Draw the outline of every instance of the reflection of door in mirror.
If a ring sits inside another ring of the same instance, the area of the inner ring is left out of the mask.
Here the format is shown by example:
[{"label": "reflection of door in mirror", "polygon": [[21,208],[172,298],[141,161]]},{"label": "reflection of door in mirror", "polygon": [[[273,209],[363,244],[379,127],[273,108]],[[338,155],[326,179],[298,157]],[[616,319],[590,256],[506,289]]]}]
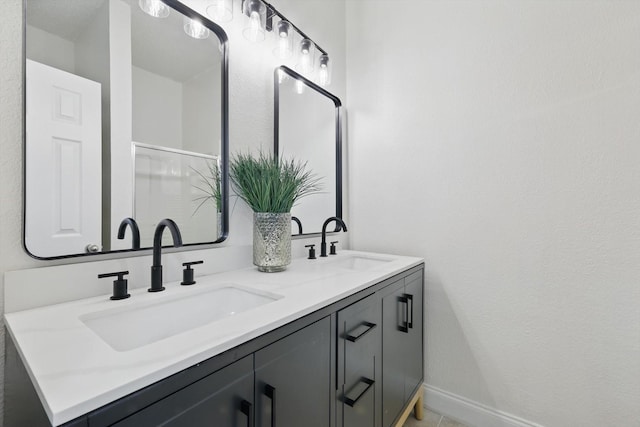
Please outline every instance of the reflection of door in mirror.
[{"label": "reflection of door in mirror", "polygon": [[[184,244],[209,243],[220,238],[218,205],[208,202],[198,209],[198,201],[207,196],[200,181],[209,177],[207,164],[221,162],[223,111],[223,54],[220,41],[214,31],[205,30],[206,38],[196,39],[185,32],[185,16],[173,9],[164,17],[154,17],[143,11],[136,0],[26,0],[26,54],[30,68],[48,69],[51,76],[63,76],[66,81],[49,83],[61,90],[51,99],[45,80],[27,75],[26,108],[29,114],[53,108],[56,101],[63,115],[78,113],[83,140],[73,135],[52,133],[41,118],[28,115],[25,160],[25,244],[30,253],[40,257],[50,257],[81,254],[89,244],[103,251],[132,248],[129,235],[123,241],[116,238],[121,219],[132,217],[140,224],[142,247],[150,247],[155,226],[163,218],[172,218],[183,231]],[[147,147],[147,162],[141,171],[135,168],[145,162],[135,147]],[[86,137],[88,125],[93,126],[90,149]],[[154,192],[135,191],[146,186],[163,190]],[[91,95],[85,93],[86,82],[94,83]],[[144,210],[140,206],[153,206],[153,216]],[[77,242],[61,246],[73,236]],[[168,199],[167,193],[178,192]],[[170,175],[173,184],[167,184]]]},{"label": "reflection of door in mirror", "polygon": [[27,102],[29,106],[26,116],[26,159],[31,169],[38,172],[28,175],[25,183],[26,197],[25,240],[28,247],[40,256],[50,256],[96,250],[101,249],[101,207],[100,203],[101,185],[101,161],[100,84],[56,68],[28,60],[26,64]]},{"label": "reflection of door in mirror", "polygon": [[329,217],[340,215],[337,199],[338,190],[337,175],[337,150],[341,141],[336,141],[339,127],[338,109],[333,99],[306,84],[302,79],[295,77],[295,73],[291,71],[292,75],[287,75],[280,71],[275,76],[280,76],[277,88],[277,147],[278,155],[284,158],[294,158],[307,162],[307,168],[322,179],[323,192],[308,196],[300,200],[293,208],[291,213],[300,220],[306,234],[320,232],[324,221]]}]

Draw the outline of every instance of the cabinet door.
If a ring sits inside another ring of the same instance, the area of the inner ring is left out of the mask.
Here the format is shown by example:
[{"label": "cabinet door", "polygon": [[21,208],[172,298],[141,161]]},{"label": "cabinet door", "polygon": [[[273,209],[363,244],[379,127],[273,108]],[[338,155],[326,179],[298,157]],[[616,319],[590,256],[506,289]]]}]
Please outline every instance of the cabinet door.
[{"label": "cabinet door", "polygon": [[331,319],[327,317],[270,345],[255,353],[255,381],[256,427],[330,427],[332,414],[331,407]]},{"label": "cabinet door", "polygon": [[383,385],[382,398],[382,415],[383,427],[390,427],[405,405],[405,365],[408,354],[407,349],[407,341],[408,329],[407,320],[408,310],[406,299],[404,295],[404,279],[383,289],[382,304],[382,339],[383,343],[382,358],[382,381]]},{"label": "cabinet door", "polygon": [[424,364],[423,329],[424,324],[423,317],[423,282],[422,271],[413,274],[405,278],[405,296],[408,300],[409,317],[408,330],[406,342],[404,349],[405,354],[404,363],[406,376],[405,377],[405,401],[411,398],[417,388],[421,386],[424,380],[423,370]]},{"label": "cabinet door", "polygon": [[359,301],[337,313],[338,333],[338,427],[379,427],[381,423],[380,413],[375,408],[380,408],[381,400],[381,380],[380,376],[381,368],[381,317],[380,300],[378,296],[374,294]]},{"label": "cabinet door", "polygon": [[155,426],[178,427],[209,427],[213,426],[222,427],[253,427],[253,356],[248,356],[163,399],[141,411],[115,424],[118,427],[132,427]]}]

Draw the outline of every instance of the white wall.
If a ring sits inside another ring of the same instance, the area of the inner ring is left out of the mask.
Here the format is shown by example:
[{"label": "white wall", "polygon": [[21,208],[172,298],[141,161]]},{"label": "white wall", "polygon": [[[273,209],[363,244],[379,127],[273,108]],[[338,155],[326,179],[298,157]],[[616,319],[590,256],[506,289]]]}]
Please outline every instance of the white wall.
[{"label": "white wall", "polygon": [[379,0],[347,2],[348,93],[350,117],[350,196],[352,246],[361,250],[388,251],[426,258],[426,380],[428,385],[463,398],[478,410],[482,405],[546,426],[638,426],[640,422],[640,171],[640,3],[633,1],[512,1],[502,0],[468,1]]},{"label": "white wall", "polygon": [[27,42],[26,50],[29,54],[28,57],[33,60],[71,73],[75,73],[75,47],[73,42],[33,26],[29,25],[28,29],[30,36]]},{"label": "white wall", "polygon": [[190,79],[182,83],[182,101],[184,108],[181,113],[183,122],[183,130],[182,137],[184,150],[213,155],[218,155],[220,151],[220,144],[221,124],[219,118],[222,117],[220,88],[221,74],[220,67],[216,66],[203,71]]},{"label": "white wall", "polygon": [[132,129],[133,141],[149,144],[179,149],[183,149],[183,119],[182,115],[183,107],[183,87],[182,83],[138,67],[132,66]]},{"label": "white wall", "polygon": [[[0,188],[0,299],[3,298],[4,273],[12,270],[86,261],[75,258],[65,261],[41,261],[30,258],[22,248],[22,89],[22,0],[3,0],[0,4],[0,100]],[[224,25],[230,40],[230,142],[232,151],[262,146],[270,149],[273,138],[273,70],[278,63],[271,54],[271,48],[264,45],[251,45],[242,38],[239,7],[239,2],[235,1],[235,21]],[[303,2],[292,0],[278,0],[271,2],[327,50],[331,53],[334,62],[332,91],[344,100],[346,84],[345,79],[345,25],[344,0],[307,0]],[[234,253],[237,248],[251,244],[251,215],[248,209],[238,201],[233,212],[229,239],[222,245],[223,249],[211,250],[216,254],[224,252]],[[164,259],[178,271],[178,257],[168,253]],[[303,241],[296,241],[294,256],[304,256]],[[2,401],[4,362],[0,356],[0,399]],[[111,268],[120,262],[102,261],[99,268]],[[4,346],[4,329],[0,327],[0,354]],[[345,235],[341,240],[347,247],[348,241]],[[137,269],[133,274],[147,275]]]}]

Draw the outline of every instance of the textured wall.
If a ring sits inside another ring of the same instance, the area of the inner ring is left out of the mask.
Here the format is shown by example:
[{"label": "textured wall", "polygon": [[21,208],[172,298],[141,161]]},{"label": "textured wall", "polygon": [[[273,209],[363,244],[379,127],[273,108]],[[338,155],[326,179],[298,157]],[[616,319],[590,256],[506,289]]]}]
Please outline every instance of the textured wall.
[{"label": "textured wall", "polygon": [[545,426],[638,426],[640,422],[640,169],[640,3],[633,1],[485,1],[347,1],[348,92],[350,115],[350,208],[353,221],[352,246],[360,250],[388,251],[426,257],[427,277],[427,384]]},{"label": "textured wall", "polygon": [[[22,0],[3,0],[0,4],[0,298],[3,298],[3,273],[11,270],[81,262],[77,258],[69,261],[40,261],[30,258],[22,248],[22,81]],[[230,60],[230,143],[232,151],[263,146],[271,150],[273,139],[273,69],[279,64],[271,54],[272,45],[251,45],[241,37],[240,1],[235,1],[235,18],[233,22],[224,26],[229,36]],[[332,92],[345,100],[345,11],[344,0],[306,0],[302,2],[291,0],[280,0],[271,2],[330,53],[334,61]],[[243,246],[251,243],[251,212],[241,202],[232,202],[232,216],[230,237],[224,246]],[[296,242],[297,256],[302,256],[304,252],[302,242]],[[3,360],[0,356],[0,393],[2,393]],[[4,327],[0,331],[0,354],[4,348]],[[194,9],[201,8],[202,2],[193,0]],[[348,240],[343,236],[344,245],[348,246]]]}]

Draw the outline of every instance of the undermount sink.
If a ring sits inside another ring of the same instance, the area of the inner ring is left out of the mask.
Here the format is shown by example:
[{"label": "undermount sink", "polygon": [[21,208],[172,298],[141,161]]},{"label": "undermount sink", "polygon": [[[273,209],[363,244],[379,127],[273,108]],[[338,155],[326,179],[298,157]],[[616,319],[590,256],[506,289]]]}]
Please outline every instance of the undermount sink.
[{"label": "undermount sink", "polygon": [[332,265],[336,267],[343,268],[360,271],[371,269],[391,261],[393,260],[389,258],[378,258],[361,256],[353,255],[341,260],[332,262]]},{"label": "undermount sink", "polygon": [[281,296],[230,286],[226,286],[171,299],[166,299],[142,306],[134,306],[111,309],[83,315],[79,318],[83,323],[116,351],[125,351],[132,350],[207,324],[266,304],[281,298]]}]

